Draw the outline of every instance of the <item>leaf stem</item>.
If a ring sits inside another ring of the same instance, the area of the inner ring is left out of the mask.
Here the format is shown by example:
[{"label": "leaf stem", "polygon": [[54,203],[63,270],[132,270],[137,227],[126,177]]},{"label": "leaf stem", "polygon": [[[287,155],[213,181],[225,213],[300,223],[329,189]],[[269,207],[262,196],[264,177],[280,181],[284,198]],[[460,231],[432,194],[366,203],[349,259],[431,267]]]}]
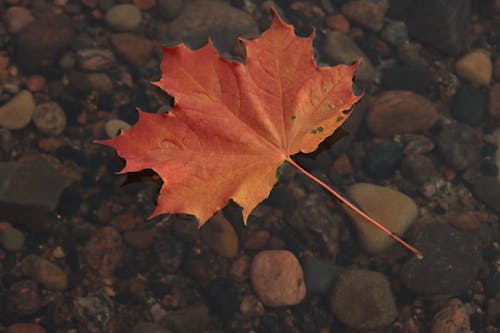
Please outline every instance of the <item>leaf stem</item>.
[{"label": "leaf stem", "polygon": [[406,242],[400,238],[395,234],[375,220],[366,214],[361,210],[354,205],[322,181],[314,176],[304,169],[289,157],[285,160],[289,163],[299,171],[312,180],[321,186],[325,189],[340,201],[344,204],[362,217],[369,222],[394,239],[416,255],[417,259],[423,259],[423,253]]}]

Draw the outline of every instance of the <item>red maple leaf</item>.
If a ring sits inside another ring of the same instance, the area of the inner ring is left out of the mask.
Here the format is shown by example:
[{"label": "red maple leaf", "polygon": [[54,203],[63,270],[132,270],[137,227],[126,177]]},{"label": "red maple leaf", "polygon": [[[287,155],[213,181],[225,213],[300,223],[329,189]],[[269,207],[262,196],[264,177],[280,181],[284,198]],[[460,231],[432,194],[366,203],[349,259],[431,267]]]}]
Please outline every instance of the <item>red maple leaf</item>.
[{"label": "red maple leaf", "polygon": [[114,148],[127,162],[121,173],[153,169],[164,181],[159,194],[157,206],[152,216],[164,213],[187,213],[197,216],[200,226],[232,199],[243,208],[243,218],[245,222],[253,209],[268,196],[277,179],[277,169],[285,160],[326,189],[340,200],[400,242],[399,238],[362,212],[318,179],[297,165],[290,157],[299,152],[308,153],[313,151],[345,121],[351,108],[361,97],[352,94],[352,80],[359,61],[351,66],[317,67],[312,52],[313,35],[307,38],[300,38],[295,35],[292,26],[284,23],[275,12],[272,26],[255,40],[241,40],[245,47],[247,56],[245,64],[224,59],[217,53],[210,42],[201,49],[191,50],[182,44],[172,47],[161,47],[163,58],[161,65],[162,77],[156,85],[175,98],[174,108],[165,114],[150,114],[139,111],[139,121],[134,127],[121,133],[117,138],[99,142]]}]

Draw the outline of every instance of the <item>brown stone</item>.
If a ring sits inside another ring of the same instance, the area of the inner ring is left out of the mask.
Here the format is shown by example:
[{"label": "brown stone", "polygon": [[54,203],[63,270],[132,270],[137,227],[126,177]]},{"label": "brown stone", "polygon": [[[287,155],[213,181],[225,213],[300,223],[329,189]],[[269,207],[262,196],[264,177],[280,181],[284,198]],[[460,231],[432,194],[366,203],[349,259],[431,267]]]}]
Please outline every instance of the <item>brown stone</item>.
[{"label": "brown stone", "polygon": [[147,249],[152,245],[154,237],[157,232],[153,229],[147,229],[145,230],[139,230],[126,232],[123,236],[123,240],[129,245],[134,248],[139,249]]},{"label": "brown stone", "polygon": [[153,52],[153,43],[149,40],[143,37],[130,33],[111,34],[110,41],[117,56],[129,64],[138,68],[142,67],[151,59]]},{"label": "brown stone", "polygon": [[342,13],[347,17],[353,21],[366,28],[375,31],[379,31],[383,28],[385,14],[389,6],[388,0],[354,0],[348,2],[342,6]]},{"label": "brown stone", "polygon": [[122,240],[119,233],[113,227],[105,227],[96,231],[85,247],[84,252],[85,261],[89,267],[96,273],[102,277],[108,277],[112,275],[115,269],[121,265],[123,257],[123,247]]},{"label": "brown stone", "polygon": [[269,241],[269,240],[271,236],[270,232],[267,230],[256,230],[252,232],[251,232],[246,239],[243,245],[244,248],[248,250],[259,250],[265,247]]},{"label": "brown stone", "polygon": [[497,121],[500,121],[500,83],[496,83],[490,88],[489,101],[489,115],[494,119]]},{"label": "brown stone", "polygon": [[436,314],[433,320],[431,331],[431,333],[453,333],[470,332],[470,322],[468,313],[466,308],[460,300],[455,298],[450,300],[447,306],[445,307]]},{"label": "brown stone", "polygon": [[424,132],[431,128],[436,122],[438,118],[438,111],[436,105],[424,97],[409,91],[398,91],[387,91],[372,99],[370,109],[366,117],[366,124],[370,131],[376,136],[385,137],[400,134]]},{"label": "brown stone", "polygon": [[7,328],[6,333],[46,333],[46,331],[40,326],[36,324],[30,323],[17,323],[12,325],[11,325]]}]

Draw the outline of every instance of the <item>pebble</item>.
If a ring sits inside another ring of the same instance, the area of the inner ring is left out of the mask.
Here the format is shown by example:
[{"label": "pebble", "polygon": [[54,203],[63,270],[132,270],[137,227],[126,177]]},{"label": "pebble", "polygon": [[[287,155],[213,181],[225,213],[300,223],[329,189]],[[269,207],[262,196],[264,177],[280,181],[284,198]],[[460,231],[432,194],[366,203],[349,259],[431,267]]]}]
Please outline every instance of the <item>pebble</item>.
[{"label": "pebble", "polygon": [[42,306],[42,302],[37,284],[34,280],[24,280],[15,283],[11,285],[7,293],[7,297],[6,306],[10,314],[17,316],[30,316],[34,314],[40,310]]},{"label": "pebble", "polygon": [[41,14],[30,24],[24,28],[16,35],[14,39],[16,51],[16,62],[24,72],[37,72],[56,63],[61,55],[71,46],[74,38],[74,29],[72,21],[64,15]]},{"label": "pebble", "polygon": [[133,4],[138,8],[143,11],[148,11],[156,7],[156,0],[134,0]]},{"label": "pebble", "polygon": [[15,252],[19,251],[23,248],[25,241],[25,235],[19,230],[15,228],[11,227],[4,230],[0,235],[0,243],[4,249],[10,252]]},{"label": "pebble", "polygon": [[16,323],[11,325],[7,328],[6,333],[46,333],[45,329],[44,329],[40,326],[38,324],[30,323]]},{"label": "pebble", "polygon": [[240,306],[240,310],[241,312],[244,316],[259,317],[263,316],[265,314],[265,310],[263,305],[258,299],[258,298],[252,295],[245,295],[242,299]]},{"label": "pebble", "polygon": [[234,257],[238,254],[239,248],[239,241],[236,232],[230,222],[225,218],[223,214],[219,211],[206,223],[199,230],[200,237],[205,244],[209,246],[212,250],[220,256],[228,258]]},{"label": "pebble", "polygon": [[172,332],[168,330],[159,325],[151,323],[142,322],[138,322],[132,329],[132,333],[170,333]]},{"label": "pebble", "polygon": [[471,231],[478,230],[481,226],[481,224],[476,216],[471,214],[463,213],[457,213],[453,214],[449,214],[447,217],[447,220],[451,225],[460,230],[467,231]]},{"label": "pebble", "polygon": [[413,256],[402,266],[401,278],[404,285],[417,295],[428,296],[460,295],[471,286],[477,275],[482,260],[480,239],[474,233],[458,230],[446,224],[432,223],[423,228],[412,245],[424,253],[424,258],[420,260]]},{"label": "pebble", "polygon": [[438,119],[438,113],[437,106],[426,98],[410,91],[395,90],[393,91],[386,91],[372,99],[370,103],[370,108],[366,118],[366,126],[374,135],[382,137],[392,136],[398,134],[417,133],[427,131],[435,124]]},{"label": "pebble", "polygon": [[375,31],[379,31],[382,29],[384,22],[385,14],[389,6],[389,0],[353,0],[344,4],[341,9],[343,14],[348,18],[363,27]]},{"label": "pebble", "polygon": [[204,303],[195,303],[179,310],[166,312],[163,317],[159,319],[159,324],[173,332],[184,332],[188,333],[203,332],[208,327],[210,318],[209,317],[209,309]]},{"label": "pebble", "polygon": [[243,244],[243,248],[247,250],[260,250],[264,248],[268,243],[271,237],[271,233],[267,230],[263,229],[259,230],[255,230],[248,235],[245,240]]},{"label": "pebble", "polygon": [[231,320],[234,316],[239,307],[240,303],[238,297],[237,289],[235,287],[231,279],[223,278],[217,278],[210,282],[206,289],[206,297],[209,304],[212,310],[219,315],[219,317],[225,321]]},{"label": "pebble", "polygon": [[[414,201],[406,195],[400,192],[384,187],[367,183],[358,183],[349,187],[347,190],[348,197],[368,215],[396,234],[402,236],[415,220],[418,214],[418,210]],[[347,207],[342,206],[354,223],[361,245],[366,252],[373,254],[381,253],[396,242],[375,226],[371,224]]]},{"label": "pebble", "polygon": [[343,64],[350,65],[362,58],[364,59],[356,71],[356,79],[363,83],[369,84],[375,79],[375,71],[369,59],[351,38],[338,31],[329,31],[325,37],[322,52],[326,59],[336,64]]},{"label": "pebble", "polygon": [[131,125],[122,120],[118,119],[111,119],[106,122],[104,126],[106,135],[110,138],[114,138],[123,130],[127,130],[131,128]]},{"label": "pebble", "polygon": [[468,36],[468,32],[470,13],[470,0],[437,0],[433,1],[420,2],[410,1],[391,1],[391,12],[395,14],[396,18],[400,19],[406,22],[410,35],[417,39],[438,49],[446,54],[453,55],[458,55],[469,45]]},{"label": "pebble", "polygon": [[107,332],[108,324],[112,318],[113,310],[113,301],[105,295],[100,293],[91,296],[81,297],[75,297],[73,301],[74,312],[74,316],[76,320],[85,331],[90,332]]},{"label": "pebble", "polygon": [[135,6],[130,4],[118,4],[110,8],[106,13],[105,19],[106,23],[112,30],[125,32],[128,31],[132,31],[136,30],[139,26],[141,22],[141,13],[139,9]]},{"label": "pebble", "polygon": [[339,14],[334,14],[336,15],[331,15],[326,17],[325,20],[326,25],[331,28],[331,29],[336,30],[342,33],[347,34],[349,33],[350,27],[349,21],[343,15]]},{"label": "pebble", "polygon": [[107,74],[103,73],[83,73],[74,71],[69,74],[69,88],[73,91],[79,93],[87,94],[94,91],[100,93],[110,93],[113,89],[113,83],[111,79]]},{"label": "pebble", "polygon": [[500,58],[497,58],[497,59],[494,64],[493,69],[493,74],[496,80],[500,80]]},{"label": "pebble", "polygon": [[449,301],[447,305],[436,314],[432,320],[431,333],[456,333],[469,332],[471,331],[470,322],[468,311],[464,304],[457,298],[454,298]]},{"label": "pebble", "polygon": [[[129,64],[138,68],[142,68],[151,58],[153,54],[153,43],[149,40],[143,37],[129,33],[122,33],[118,34],[112,34],[110,37],[110,41],[117,56]],[[133,45],[133,47],[129,46]]]},{"label": "pebble", "polygon": [[177,17],[181,12],[184,6],[184,0],[158,0],[158,7],[160,14],[163,18],[167,20],[171,20]]},{"label": "pebble", "polygon": [[331,262],[313,257],[307,257],[304,262],[304,269],[306,288],[307,292],[316,295],[326,295],[331,289],[334,286],[344,269],[331,263]]},{"label": "pebble", "polygon": [[25,258],[24,258],[21,264],[21,269],[24,274],[32,277],[38,282],[43,285],[47,289],[57,291],[62,291],[66,289],[68,285],[68,282],[66,274],[62,269],[53,263],[43,258],[33,255],[29,255]]},{"label": "pebble", "polygon": [[498,122],[500,122],[500,83],[496,83],[490,88],[489,95],[489,105],[488,112],[491,117],[492,118]]},{"label": "pebble", "polygon": [[485,50],[481,49],[477,49],[468,53],[456,61],[455,68],[458,75],[463,78],[468,80],[473,83],[485,86],[488,86],[492,78],[493,66],[491,61],[489,52]]},{"label": "pebble", "polygon": [[91,49],[81,49],[77,51],[76,56],[76,62],[79,69],[85,72],[94,72],[105,71],[115,66],[116,62],[113,54],[110,50],[106,49],[101,49],[93,48]]},{"label": "pebble", "polygon": [[475,179],[473,186],[473,192],[477,198],[478,198],[483,202],[489,207],[495,211],[500,213],[500,182],[497,178],[484,176],[480,176]]},{"label": "pebble", "polygon": [[335,160],[333,166],[333,170],[338,174],[344,176],[352,175],[353,171],[352,165],[349,158],[346,154],[342,154],[337,158]]},{"label": "pebble", "polygon": [[330,298],[330,306],[333,313],[339,320],[350,328],[360,330],[364,330],[382,328],[392,323],[397,318],[397,312],[395,298],[391,290],[389,280],[381,273],[365,270],[346,270],[339,278],[334,288]]},{"label": "pebble", "polygon": [[46,86],[46,78],[41,75],[32,75],[26,79],[25,83],[29,91],[34,92],[38,92],[43,91]]},{"label": "pebble", "polygon": [[146,229],[144,230],[137,230],[125,232],[123,235],[123,239],[125,243],[126,243],[133,248],[138,249],[148,249],[152,245],[156,232],[154,229]]},{"label": "pebble", "polygon": [[385,25],[381,33],[381,36],[383,40],[394,46],[399,46],[405,44],[409,40],[409,36],[407,27],[405,21],[399,21],[389,20]]},{"label": "pebble", "polygon": [[28,90],[23,90],[11,99],[5,104],[0,107],[0,127],[12,130],[25,128],[31,120],[33,112],[35,108],[35,103],[32,95]]},{"label": "pebble", "polygon": [[239,282],[242,282],[249,278],[250,269],[252,258],[249,256],[242,256],[238,258],[232,263],[230,270],[231,277],[235,280]]},{"label": "pebble", "polygon": [[454,118],[471,126],[479,126],[483,121],[487,107],[487,97],[483,90],[469,84],[463,84],[458,89],[453,99],[452,114]]},{"label": "pebble", "polygon": [[33,112],[32,119],[33,123],[38,130],[42,133],[46,135],[53,136],[57,136],[61,134],[64,130],[66,126],[66,116],[62,108],[57,103],[53,102],[46,102],[44,103],[38,104]]},{"label": "pebble", "polygon": [[434,150],[435,146],[433,141],[428,137],[424,135],[414,134],[407,134],[402,136],[402,139],[404,144],[404,148],[403,152],[407,155],[416,155],[425,154],[430,152]]},{"label": "pebble", "polygon": [[112,227],[103,227],[103,228],[96,230],[85,246],[83,253],[85,262],[91,270],[99,276],[104,277],[110,277],[117,268],[121,266],[124,254],[124,248],[120,234]]},{"label": "pebble", "polygon": [[402,155],[402,148],[398,143],[391,141],[384,141],[374,145],[364,157],[364,166],[368,175],[373,178],[379,180],[386,179],[392,177],[401,163]]},{"label": "pebble", "polygon": [[461,171],[480,161],[480,149],[482,145],[480,138],[472,128],[464,124],[451,124],[442,129],[437,138],[437,145],[440,152],[448,164],[456,170]]},{"label": "pebble", "polygon": [[291,252],[284,250],[271,250],[259,252],[254,258],[251,267],[251,280],[255,291],[260,301],[266,306],[273,307],[289,306],[299,304],[305,297],[306,291],[303,273],[302,269],[297,259]]},{"label": "pebble", "polygon": [[381,86],[387,90],[408,90],[420,94],[426,94],[432,82],[433,76],[432,72],[425,66],[417,65],[395,65],[391,67],[383,69],[382,72]]},{"label": "pebble", "polygon": [[401,172],[403,176],[418,184],[423,184],[431,179],[431,177],[435,172],[434,164],[430,158],[426,156],[420,155],[408,155],[402,160]]},{"label": "pebble", "polygon": [[6,25],[7,29],[11,34],[15,34],[19,32],[24,28],[34,21],[34,18],[29,10],[24,7],[16,6],[12,6],[7,9],[4,15],[4,21]]}]

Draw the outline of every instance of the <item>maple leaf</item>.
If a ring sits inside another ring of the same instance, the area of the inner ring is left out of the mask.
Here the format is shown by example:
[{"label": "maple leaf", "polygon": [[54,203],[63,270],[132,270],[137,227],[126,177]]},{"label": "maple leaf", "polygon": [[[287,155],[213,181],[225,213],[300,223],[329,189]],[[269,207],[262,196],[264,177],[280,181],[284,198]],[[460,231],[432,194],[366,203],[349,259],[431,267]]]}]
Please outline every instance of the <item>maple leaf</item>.
[{"label": "maple leaf", "polygon": [[318,145],[344,123],[351,108],[361,97],[352,93],[353,74],[361,61],[349,66],[344,65],[317,67],[312,50],[313,35],[306,38],[296,37],[292,26],[284,23],[274,11],[273,25],[258,38],[253,40],[240,39],[246,49],[246,63],[224,60],[216,51],[210,42],[199,50],[191,50],[182,44],[172,47],[162,47],[161,80],[153,83],[175,98],[174,107],[167,114],[150,114],[139,111],[139,122],[113,139],[99,142],[114,148],[127,163],[121,173],[152,169],[162,178],[163,182],[153,216],[164,213],[187,213],[198,217],[200,226],[232,199],[241,206],[245,223],[252,210],[268,196],[277,179],[277,170],[282,163],[287,161],[365,217],[369,218],[330,188],[296,164],[290,157],[299,152],[308,153],[316,150]]}]

